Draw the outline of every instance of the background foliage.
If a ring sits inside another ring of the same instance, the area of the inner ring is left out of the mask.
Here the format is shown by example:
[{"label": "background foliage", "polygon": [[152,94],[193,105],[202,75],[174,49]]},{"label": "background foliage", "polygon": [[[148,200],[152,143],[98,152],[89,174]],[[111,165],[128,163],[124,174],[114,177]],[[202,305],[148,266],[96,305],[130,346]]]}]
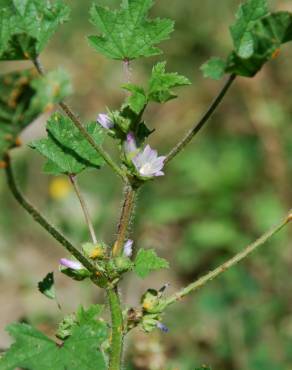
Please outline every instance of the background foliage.
[{"label": "background foliage", "polygon": [[[170,291],[193,280],[251,241],[275,222],[291,207],[292,199],[290,188],[292,139],[290,120],[291,112],[292,75],[290,65],[292,50],[288,44],[277,59],[268,64],[254,80],[239,79],[208,127],[194,141],[168,168],[167,176],[152,184],[147,184],[140,194],[137,215],[136,241],[142,247],[157,248],[160,256],[169,258],[172,270],[160,272],[142,282],[133,276],[131,281],[124,281],[123,288],[129,305],[136,304],[136,297],[147,287],[160,288],[158,281],[171,283]],[[171,331],[167,334],[154,333],[150,338],[136,332],[131,335],[127,353],[132,369],[159,370],[170,369],[191,370],[204,362],[216,370],[292,370],[291,264],[291,236],[287,230],[281,233],[259,253],[200,292],[168,311],[165,320]],[[144,62],[133,63],[133,79],[135,83],[143,85],[154,61],[168,59],[168,68],[187,76],[193,83],[191,87],[182,89],[179,99],[163,107],[152,107],[146,113],[150,127],[157,130],[151,139],[153,147],[161,146],[160,152],[166,152],[195,120],[218,90],[220,82],[203,79],[199,66],[212,55],[225,56],[230,48],[230,38],[226,24],[231,24],[239,0],[223,0],[214,13],[214,0],[196,1],[174,1],[160,0],[153,9],[153,15],[176,19],[176,31],[172,39],[162,44],[165,56]],[[0,292],[5,298],[0,308],[0,332],[11,321],[20,320],[34,324],[50,335],[61,315],[56,314],[56,307],[37,292],[36,287],[48,270],[56,270],[62,251],[41,229],[30,220],[7,193],[4,177],[0,175],[0,251]],[[95,33],[88,20],[89,0],[70,4],[73,8],[72,21],[62,27],[43,57],[44,64],[52,70],[59,66],[69,70],[74,79],[75,94],[71,104],[90,122],[105,106],[118,107],[124,96],[122,89],[116,89],[116,82],[125,83],[121,63],[109,61],[91,50],[84,35]],[[89,240],[78,203],[67,180],[63,177],[51,178],[39,173],[44,161],[29,148],[24,146],[14,152],[23,187],[32,200],[74,240],[80,243]],[[121,183],[104,168],[98,173],[88,171],[80,176],[80,182],[90,202],[97,234],[108,241],[115,229],[117,208],[120,204]],[[57,274],[57,295],[64,314],[78,308],[79,302],[99,302],[104,299],[95,288],[89,288],[86,283],[77,285]],[[44,136],[45,118],[24,133],[23,143]],[[270,1],[274,8],[292,10],[291,1]],[[8,336],[1,336],[0,346],[5,348],[9,342]],[[118,1],[102,0],[101,4],[116,5]],[[23,63],[14,63],[13,68],[27,66]],[[11,67],[3,63],[3,72]]]}]

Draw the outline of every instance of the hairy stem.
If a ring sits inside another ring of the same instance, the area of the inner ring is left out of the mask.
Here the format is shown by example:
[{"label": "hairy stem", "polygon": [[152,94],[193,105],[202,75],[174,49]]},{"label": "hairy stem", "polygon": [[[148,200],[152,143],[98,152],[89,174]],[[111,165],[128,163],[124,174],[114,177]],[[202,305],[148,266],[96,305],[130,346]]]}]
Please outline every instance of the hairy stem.
[{"label": "hairy stem", "polygon": [[232,74],[229,78],[217,96],[213,101],[205,113],[199,121],[185,136],[169,153],[166,158],[165,163],[167,163],[180,153],[193,138],[204,126],[208,121],[222,101],[235,79],[236,75]]},{"label": "hairy stem", "polygon": [[[71,120],[81,133],[88,142],[95,150],[113,170],[113,171],[125,181],[126,179],[125,175],[122,169],[115,163],[107,152],[99,145],[95,142],[91,135],[87,132],[79,118],[73,111],[68,104],[64,102],[60,102],[59,105],[64,112]],[[44,75],[45,71],[39,59],[40,58],[33,59],[33,63],[40,75]]]},{"label": "hairy stem", "polygon": [[261,246],[284,227],[292,220],[292,214],[290,213],[283,221],[264,234],[258,239],[243,250],[227,261],[212,271],[197,280],[173,295],[169,297],[166,301],[166,306],[170,305],[181,299],[188,294],[197,290],[223,273],[244,259],[248,256],[259,247]]},{"label": "hairy stem", "polygon": [[114,256],[117,256],[121,254],[125,239],[126,239],[129,226],[135,205],[136,195],[136,191],[138,191],[134,189],[129,185],[128,184],[125,188],[125,196],[118,227],[117,238],[117,239],[114,246],[113,253]]},{"label": "hairy stem", "polygon": [[108,370],[120,370],[122,366],[123,342],[123,318],[121,304],[117,287],[106,290],[107,292],[109,303],[111,315],[111,335],[110,358]]},{"label": "hairy stem", "polygon": [[85,220],[89,230],[93,244],[97,244],[97,240],[96,236],[92,222],[87,205],[86,204],[84,197],[83,197],[79,187],[78,182],[76,177],[72,175],[70,175],[69,178],[72,184],[76,194],[79,200],[84,216]]},{"label": "hairy stem", "polygon": [[54,226],[50,224],[30,202],[23,196],[16,183],[12,169],[10,157],[7,155],[5,159],[6,165],[5,171],[8,185],[14,197],[23,208],[32,216],[35,221],[39,224],[61,244],[65,247],[67,251],[73,255],[82,265],[90,271],[96,274],[96,268],[88,261],[86,257],[82,255],[80,251],[67,240]]}]

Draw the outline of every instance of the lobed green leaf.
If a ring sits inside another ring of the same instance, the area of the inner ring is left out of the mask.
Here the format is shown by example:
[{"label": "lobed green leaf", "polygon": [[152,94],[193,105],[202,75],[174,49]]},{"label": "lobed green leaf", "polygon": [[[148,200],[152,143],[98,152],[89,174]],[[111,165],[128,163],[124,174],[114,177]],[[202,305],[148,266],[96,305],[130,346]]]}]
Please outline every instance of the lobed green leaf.
[{"label": "lobed green leaf", "polygon": [[[47,138],[37,140],[31,143],[30,147],[36,150],[48,159],[48,162],[45,164],[44,171],[51,174],[56,175],[64,174],[71,175],[75,175],[90,167],[99,168],[104,164],[103,160],[91,146],[75,126],[70,119],[56,112],[48,121],[47,126],[47,130],[48,134]],[[87,132],[89,133],[98,145],[102,143],[103,139],[103,134],[99,127],[94,123],[89,123],[86,127]]]},{"label": "lobed green leaf", "polygon": [[153,0],[127,0],[122,2],[120,10],[112,10],[95,4],[90,11],[91,21],[100,31],[101,35],[88,37],[91,46],[104,55],[112,59],[123,60],[132,60],[141,57],[146,57],[161,54],[161,50],[154,46],[164,40],[169,38],[169,34],[173,31],[174,24],[171,20],[158,18],[150,21],[147,16],[149,10],[153,4]]},{"label": "lobed green leaf", "polygon": [[13,370],[19,367],[32,370],[64,370],[68,369],[75,370],[94,370],[97,368],[101,370],[105,369],[105,362],[100,347],[107,337],[107,329],[105,323],[96,320],[96,324],[93,328],[91,325],[80,325],[73,328],[71,336],[60,345],[36,329],[26,324],[16,323],[8,326],[7,330],[15,341],[10,348],[0,360],[0,370]]}]

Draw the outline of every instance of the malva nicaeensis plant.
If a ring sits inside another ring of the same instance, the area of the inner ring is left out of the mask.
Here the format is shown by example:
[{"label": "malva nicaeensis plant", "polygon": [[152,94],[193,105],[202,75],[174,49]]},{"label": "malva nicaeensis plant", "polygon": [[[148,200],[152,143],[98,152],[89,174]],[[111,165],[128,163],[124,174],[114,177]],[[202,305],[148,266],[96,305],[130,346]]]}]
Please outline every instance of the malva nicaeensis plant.
[{"label": "malva nicaeensis plant", "polygon": [[[281,45],[292,40],[292,14],[286,11],[271,13],[268,9],[266,0],[248,0],[239,8],[234,25],[230,29],[233,42],[233,50],[225,60],[214,58],[202,66],[203,74],[216,80],[228,74],[227,81],[204,115],[166,156],[160,155],[147,144],[147,139],[152,133],[142,118],[148,105],[153,102],[163,104],[177,97],[172,90],[177,87],[191,84],[188,79],[175,73],[166,72],[166,62],[162,61],[154,65],[146,88],[131,82],[131,62],[139,58],[160,55],[162,51],[155,46],[170,36],[175,24],[167,19],[148,19],[147,14],[154,0],[124,0],[119,10],[113,10],[94,4],[90,12],[91,21],[100,34],[88,37],[89,43],[97,51],[106,57],[123,62],[127,81],[122,87],[126,92],[126,97],[120,108],[99,114],[95,121],[83,124],[79,118],[63,100],[71,93],[69,78],[64,71],[58,70],[46,73],[40,62],[39,56],[57,27],[68,19],[69,10],[62,0],[52,2],[45,0],[0,0],[0,60],[30,60],[35,68],[6,74],[0,77],[0,147],[1,167],[7,178],[8,187],[21,206],[69,252],[70,256],[60,260],[60,271],[76,281],[87,279],[107,293],[111,320],[107,324],[101,317],[103,306],[93,305],[86,311],[81,305],[76,313],[65,317],[58,327],[55,341],[27,324],[15,323],[7,328],[15,342],[0,359],[0,370],[11,370],[19,367],[32,370],[100,370],[104,369],[117,370],[122,369],[123,347],[127,334],[136,327],[147,333],[157,329],[168,331],[163,322],[163,315],[168,307],[190,293],[200,288],[242,260],[290,222],[292,218],[291,212],[279,224],[225,263],[188,286],[169,296],[165,292],[166,284],[160,289],[148,289],[141,298],[141,306],[126,308],[119,293],[119,284],[124,275],[132,270],[143,279],[152,271],[169,267],[167,261],[157,256],[154,250],[139,249],[130,238],[129,225],[132,218],[138,191],[149,181],[158,181],[157,177],[164,176],[168,163],[176,157],[208,121],[237,77],[253,77],[271,59],[278,56]],[[36,150],[46,158],[45,173],[53,175],[68,175],[79,199],[92,238],[79,248],[74,245],[42,216],[22,194],[15,180],[9,152],[20,144],[18,137],[22,130],[45,111],[51,111],[56,104],[63,113],[53,113],[47,123],[47,137],[30,143],[30,147]],[[77,175],[88,168],[98,169],[107,164],[124,184],[124,200],[115,240],[100,241],[96,236],[87,207],[77,182]],[[55,299],[54,275],[50,272],[39,285],[39,290],[49,298]],[[120,152],[119,164],[103,149],[102,143],[106,136],[110,137]],[[134,244],[137,252],[133,251]]]}]

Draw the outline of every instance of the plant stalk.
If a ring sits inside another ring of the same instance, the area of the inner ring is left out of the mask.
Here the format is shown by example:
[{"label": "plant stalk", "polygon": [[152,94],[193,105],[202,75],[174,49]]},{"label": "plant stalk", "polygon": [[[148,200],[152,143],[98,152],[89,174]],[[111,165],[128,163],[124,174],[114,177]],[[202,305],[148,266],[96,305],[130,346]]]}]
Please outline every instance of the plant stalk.
[{"label": "plant stalk", "polygon": [[125,196],[118,227],[117,237],[113,250],[113,256],[117,256],[121,254],[124,243],[128,232],[129,226],[135,205],[136,198],[136,194],[137,190],[133,189],[130,185],[126,185],[125,190]]},{"label": "plant stalk", "polygon": [[80,251],[70,242],[52,225],[47,221],[45,217],[41,215],[39,211],[24,197],[19,189],[14,177],[10,157],[7,155],[5,158],[6,167],[5,169],[7,181],[8,186],[14,197],[23,208],[32,216],[35,221],[39,224],[55,239],[62,245],[66,248],[66,250],[76,258],[86,268],[91,272],[96,273],[96,268],[88,261],[86,257],[82,255]]},{"label": "plant stalk", "polygon": [[86,204],[84,197],[83,197],[79,187],[78,182],[76,177],[72,175],[69,175],[69,178],[72,184],[76,194],[78,198],[84,215],[85,221],[88,227],[91,237],[93,244],[97,244],[97,240],[96,236],[92,222],[87,205]]},{"label": "plant stalk", "polygon": [[173,295],[168,298],[165,302],[166,306],[168,306],[180,300],[184,297],[190,293],[195,291],[201,288],[206,284],[214,279],[244,259],[261,246],[265,243],[273,236],[286,226],[292,219],[292,214],[290,213],[283,221],[271,229],[254,242],[246,247],[246,248],[224,263],[218,267],[197,280]]},{"label": "plant stalk", "polygon": [[111,340],[110,357],[108,370],[121,370],[122,366],[123,344],[124,329],[123,328],[123,318],[121,304],[117,286],[107,290],[107,292],[109,303],[111,315]]},{"label": "plant stalk", "polygon": [[235,79],[237,75],[233,74],[229,76],[227,81],[217,96],[213,101],[205,113],[199,121],[185,136],[169,153],[166,158],[165,164],[172,160],[175,156],[179,154],[193,138],[204,126],[208,121],[211,117],[222,101]]}]

